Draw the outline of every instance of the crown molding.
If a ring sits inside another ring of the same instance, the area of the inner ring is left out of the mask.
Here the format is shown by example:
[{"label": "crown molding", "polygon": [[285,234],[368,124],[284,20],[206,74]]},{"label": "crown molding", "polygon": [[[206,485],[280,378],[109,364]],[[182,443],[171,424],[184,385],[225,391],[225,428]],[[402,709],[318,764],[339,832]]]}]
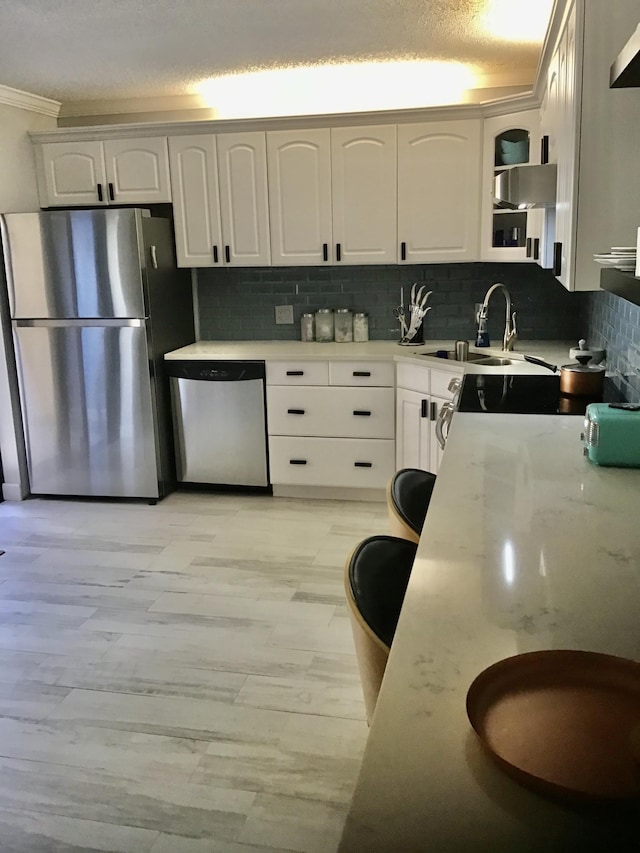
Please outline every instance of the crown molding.
[{"label": "crown molding", "polygon": [[37,95],[0,84],[0,103],[37,113],[57,118],[59,114],[61,106],[60,102]]}]

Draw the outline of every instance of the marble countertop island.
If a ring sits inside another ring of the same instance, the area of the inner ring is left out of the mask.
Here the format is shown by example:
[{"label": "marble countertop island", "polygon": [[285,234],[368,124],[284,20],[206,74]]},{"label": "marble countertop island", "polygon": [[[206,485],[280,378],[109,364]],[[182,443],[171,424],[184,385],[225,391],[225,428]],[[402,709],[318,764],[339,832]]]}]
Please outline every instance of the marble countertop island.
[{"label": "marble countertop island", "polygon": [[628,811],[562,805],[533,792],[507,777],[482,749],[468,722],[465,705],[467,689],[476,676],[492,663],[520,653],[549,649],[581,649],[640,659],[640,470],[597,467],[583,457],[580,436],[583,419],[563,416],[497,415],[456,413],[422,535],[369,736],[359,779],[339,849],[340,853],[478,853],[554,853],[640,850],[640,806]]}]

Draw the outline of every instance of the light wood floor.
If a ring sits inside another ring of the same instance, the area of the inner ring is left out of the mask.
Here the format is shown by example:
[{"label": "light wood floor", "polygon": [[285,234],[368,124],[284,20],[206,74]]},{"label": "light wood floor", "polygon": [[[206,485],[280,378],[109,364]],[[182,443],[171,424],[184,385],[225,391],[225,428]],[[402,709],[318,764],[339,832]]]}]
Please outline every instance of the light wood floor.
[{"label": "light wood floor", "polygon": [[4,853],[69,853],[73,851],[119,851],[134,853],[264,853],[271,851],[330,853],[336,849],[368,732],[343,594],[342,575],[346,554],[362,538],[388,530],[384,503],[302,501],[258,496],[175,493],[156,506],[110,502],[32,500],[0,505],[0,632],[0,850]]}]

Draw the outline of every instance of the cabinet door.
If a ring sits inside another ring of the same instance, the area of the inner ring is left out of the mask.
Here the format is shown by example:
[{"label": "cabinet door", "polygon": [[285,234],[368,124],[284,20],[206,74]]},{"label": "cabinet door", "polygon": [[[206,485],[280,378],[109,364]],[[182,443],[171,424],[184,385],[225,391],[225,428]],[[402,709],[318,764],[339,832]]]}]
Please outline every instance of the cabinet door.
[{"label": "cabinet door", "polygon": [[216,151],[216,139],[215,135],[201,135],[169,137],[169,148],[177,260],[179,267],[205,267],[221,265],[223,260]]},{"label": "cabinet door", "polygon": [[271,257],[273,265],[318,265],[328,262],[332,239],[331,216],[331,184],[330,129],[267,132],[267,151],[271,248]]},{"label": "cabinet door", "polygon": [[45,186],[41,196],[42,207],[55,206],[96,206],[107,203],[107,186],[102,141],[79,141],[75,142],[48,143],[41,146],[41,161],[43,169]]},{"label": "cabinet door", "polygon": [[529,110],[513,114],[489,118],[484,121],[483,158],[483,184],[481,204],[481,259],[487,261],[519,261],[534,260],[527,256],[527,210],[513,210],[496,202],[494,188],[495,178],[498,173],[521,163],[540,164],[540,118],[538,110]]},{"label": "cabinet door", "polygon": [[398,125],[398,242],[400,246],[400,260],[409,263],[427,263],[447,261],[476,261],[478,256],[480,209],[481,142],[480,120],[459,121]]},{"label": "cabinet door", "polygon": [[331,128],[331,151],[334,257],[335,263],[356,264],[388,264],[397,263],[397,180],[396,125],[353,128]]},{"label": "cabinet door", "polygon": [[559,120],[557,131],[557,148],[558,168],[555,233],[556,251],[554,272],[558,280],[569,289],[573,289],[572,275],[573,271],[573,255],[575,244],[573,224],[576,205],[576,163],[578,158],[577,119],[576,58],[576,16],[574,7],[569,16],[557,49]]},{"label": "cabinet door", "polygon": [[221,134],[217,137],[220,203],[224,249],[224,264],[236,266],[268,266],[271,262],[269,236],[269,219],[267,185],[266,141],[264,132],[249,132],[245,133]]},{"label": "cabinet door", "polygon": [[104,145],[105,161],[108,183],[109,201],[120,204],[130,204],[164,202],[171,202],[171,197],[167,141],[166,137],[114,140],[105,140]]},{"label": "cabinet door", "polygon": [[414,467],[430,471],[430,463],[431,427],[429,397],[418,392],[398,388],[396,392],[396,469],[407,467]]}]

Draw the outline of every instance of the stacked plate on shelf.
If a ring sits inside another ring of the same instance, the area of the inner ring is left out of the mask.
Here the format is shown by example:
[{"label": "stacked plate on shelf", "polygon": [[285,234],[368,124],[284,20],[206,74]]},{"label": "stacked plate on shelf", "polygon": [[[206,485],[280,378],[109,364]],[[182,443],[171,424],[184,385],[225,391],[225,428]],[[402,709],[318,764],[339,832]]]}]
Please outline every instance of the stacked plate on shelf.
[{"label": "stacked plate on shelf", "polygon": [[610,253],[594,254],[593,259],[601,265],[625,271],[635,271],[636,266],[637,250],[635,246],[630,247],[612,247]]}]

